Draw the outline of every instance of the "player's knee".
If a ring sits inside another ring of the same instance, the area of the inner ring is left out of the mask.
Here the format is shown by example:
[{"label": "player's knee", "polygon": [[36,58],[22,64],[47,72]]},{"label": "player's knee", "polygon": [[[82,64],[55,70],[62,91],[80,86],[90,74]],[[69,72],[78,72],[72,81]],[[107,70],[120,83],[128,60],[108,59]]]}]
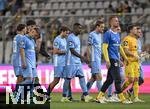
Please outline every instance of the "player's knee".
[{"label": "player's knee", "polygon": [[91,75],[90,81],[95,81],[95,78],[92,76]]},{"label": "player's knee", "polygon": [[96,80],[102,80],[102,78],[101,74],[96,74]]},{"label": "player's knee", "polygon": [[130,77],[128,80],[129,83],[133,83],[134,82],[134,78]]},{"label": "player's knee", "polygon": [[17,79],[17,83],[21,83],[23,80],[23,78],[20,74]]},{"label": "player's knee", "polygon": [[60,79],[61,78],[55,78],[54,81],[55,84],[58,84]]}]

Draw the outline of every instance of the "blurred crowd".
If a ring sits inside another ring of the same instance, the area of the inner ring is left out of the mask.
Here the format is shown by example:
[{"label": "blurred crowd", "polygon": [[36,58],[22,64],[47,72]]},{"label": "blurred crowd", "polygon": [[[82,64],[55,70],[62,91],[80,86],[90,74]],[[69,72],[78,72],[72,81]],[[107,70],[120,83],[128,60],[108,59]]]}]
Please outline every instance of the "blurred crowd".
[{"label": "blurred crowd", "polygon": [[[116,5],[109,1],[108,8],[104,9],[106,14],[100,15],[94,17],[92,16],[81,17],[75,16],[76,12],[76,10],[68,12],[65,17],[48,16],[46,12],[43,16],[35,17],[34,16],[31,5],[28,6],[28,9],[25,5],[25,1],[27,2],[28,0],[0,0],[0,41],[12,41],[13,38],[15,34],[15,29],[17,25],[21,22],[25,22],[30,19],[34,19],[38,25],[41,29],[41,35],[45,43],[48,50],[51,49],[52,44],[55,37],[57,36],[59,28],[63,25],[67,25],[70,29],[72,29],[72,25],[76,22],[78,22],[82,24],[84,28],[83,32],[82,33],[82,40],[81,38],[82,43],[83,53],[84,55],[85,47],[87,44],[87,34],[93,29],[93,25],[97,19],[104,21],[106,25],[106,27],[109,27],[108,21],[108,17],[109,17],[107,14],[116,14],[119,16],[121,29],[122,31],[121,36],[123,37],[127,35],[126,29],[131,23],[135,22],[142,17],[141,15],[135,16],[138,18],[134,20],[132,15],[124,15],[127,13],[132,13],[132,8],[131,1],[133,5],[134,3],[134,7],[139,7],[144,9],[148,4],[147,5],[147,1],[149,4],[150,2],[149,0],[131,0],[130,3],[127,1],[122,0]],[[147,44],[146,39],[146,33],[150,33],[149,23],[146,22],[148,22],[144,17],[140,23],[139,21],[139,25],[141,25],[143,32],[143,39],[142,37],[143,45],[143,50],[150,52],[150,45],[149,41]],[[50,0],[33,0],[39,3],[45,3]],[[2,18],[1,16],[5,16],[7,18]],[[67,17],[67,15],[72,15],[72,16]]]}]

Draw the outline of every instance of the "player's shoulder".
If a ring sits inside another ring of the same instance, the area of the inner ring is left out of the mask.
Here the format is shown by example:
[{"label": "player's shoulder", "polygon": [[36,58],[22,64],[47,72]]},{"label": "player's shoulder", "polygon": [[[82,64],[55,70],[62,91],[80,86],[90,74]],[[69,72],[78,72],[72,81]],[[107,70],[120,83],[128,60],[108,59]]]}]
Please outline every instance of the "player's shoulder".
[{"label": "player's shoulder", "polygon": [[69,33],[67,40],[72,40],[76,37],[75,36],[72,32],[70,35]]},{"label": "player's shoulder", "polygon": [[125,36],[123,39],[123,41],[128,40],[128,41],[132,39],[131,36],[127,35],[129,36]]},{"label": "player's shoulder", "polygon": [[95,35],[97,33],[94,31],[92,31],[88,34],[91,35]]},{"label": "player's shoulder", "polygon": [[14,38],[15,39],[19,39],[24,35],[18,34],[16,34]]},{"label": "player's shoulder", "polygon": [[59,35],[55,37],[57,38],[54,39],[54,41],[58,41],[62,39],[61,38]]},{"label": "player's shoulder", "polygon": [[104,35],[110,35],[111,33],[110,29],[105,32],[104,31]]}]

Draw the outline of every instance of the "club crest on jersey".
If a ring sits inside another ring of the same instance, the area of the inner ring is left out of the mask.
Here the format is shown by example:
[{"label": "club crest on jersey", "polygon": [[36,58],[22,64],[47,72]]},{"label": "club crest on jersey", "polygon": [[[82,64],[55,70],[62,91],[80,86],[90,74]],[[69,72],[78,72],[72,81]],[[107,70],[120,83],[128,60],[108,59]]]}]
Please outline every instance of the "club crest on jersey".
[{"label": "club crest on jersey", "polygon": [[24,41],[20,41],[20,46],[24,46],[25,45]]},{"label": "club crest on jersey", "polygon": [[55,41],[54,46],[58,46],[58,43],[56,42]]},{"label": "club crest on jersey", "polygon": [[71,40],[69,43],[69,45],[70,47],[73,43]]},{"label": "club crest on jersey", "polygon": [[92,37],[89,37],[88,40],[89,43],[92,42]]},{"label": "club crest on jersey", "polygon": [[127,40],[126,42],[125,40],[123,43],[124,46],[127,46],[128,44]]}]

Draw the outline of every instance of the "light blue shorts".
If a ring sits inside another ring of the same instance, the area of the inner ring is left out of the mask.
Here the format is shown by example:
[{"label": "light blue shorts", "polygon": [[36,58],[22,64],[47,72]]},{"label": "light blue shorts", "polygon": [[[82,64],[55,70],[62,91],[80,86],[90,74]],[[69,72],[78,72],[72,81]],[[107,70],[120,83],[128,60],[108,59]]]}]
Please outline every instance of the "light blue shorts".
[{"label": "light blue shorts", "polygon": [[68,65],[66,66],[65,67],[65,77],[68,78],[80,77],[84,77],[83,68],[82,70],[82,65]]},{"label": "light blue shorts", "polygon": [[54,78],[58,77],[59,78],[63,78],[64,76],[64,72],[65,66],[55,66],[54,69]]},{"label": "light blue shorts", "polygon": [[13,66],[14,70],[14,72],[16,76],[17,77],[21,75],[22,75],[22,70],[21,66]]},{"label": "light blue shorts", "polygon": [[36,77],[35,71],[36,73],[36,68],[28,67],[26,69],[22,69],[23,73],[23,77],[25,78],[29,77],[34,78],[35,75]]},{"label": "light blue shorts", "polygon": [[101,73],[101,63],[97,61],[92,61],[91,64],[91,73],[93,74],[97,74]]}]

